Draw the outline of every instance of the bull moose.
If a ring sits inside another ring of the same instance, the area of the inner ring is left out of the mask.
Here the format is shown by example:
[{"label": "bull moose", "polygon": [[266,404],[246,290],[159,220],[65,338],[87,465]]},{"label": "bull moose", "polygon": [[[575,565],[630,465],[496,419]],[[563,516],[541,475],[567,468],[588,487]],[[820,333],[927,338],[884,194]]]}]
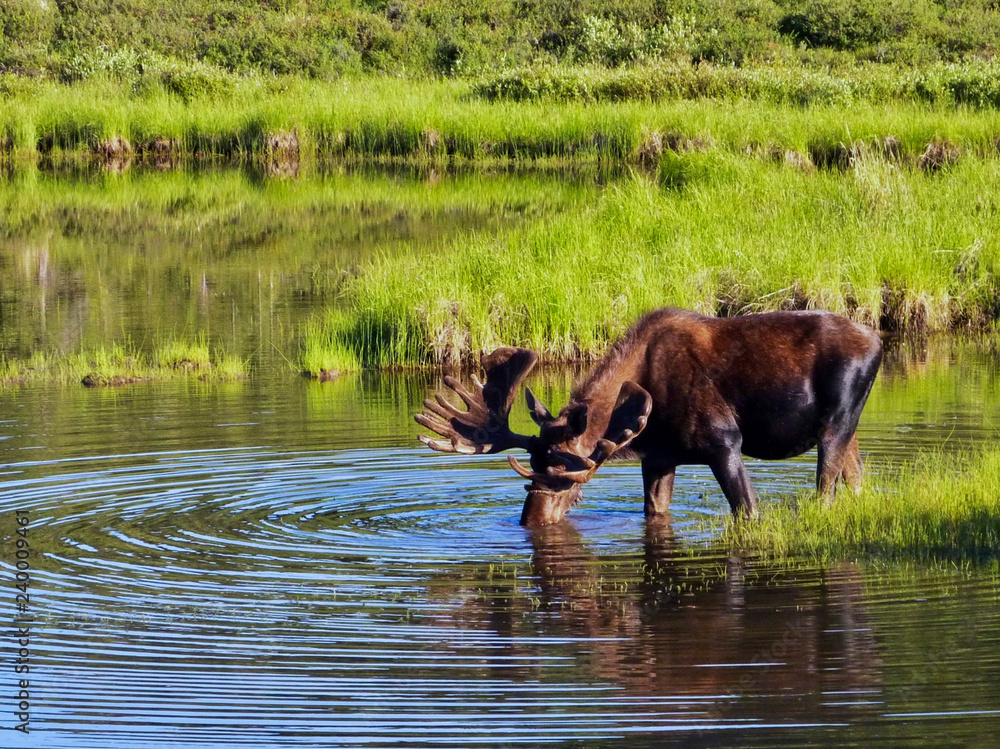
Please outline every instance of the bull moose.
[{"label": "bull moose", "polygon": [[517,390],[538,360],[536,352],[504,346],[481,358],[486,384],[474,376],[471,392],[452,376],[444,381],[464,402],[468,410],[458,409],[440,394],[424,403],[426,411],[416,416],[417,422],[442,438],[419,437],[433,450],[466,454],[494,453],[517,447],[529,452],[530,470],[509,456],[513,469],[529,481],[521,518],[522,525],[537,526],[558,522],[582,496],[582,487],[608,458],[641,460],[646,517],[666,513],[671,500],[676,468],[686,464],[708,464],[735,514],[755,515],[757,500],[741,455],[762,459],[780,459],[799,455],[818,445],[817,489],[831,501],[841,478],[856,489],[863,469],[855,431],[881,362],[883,348],[877,332],[836,314],[820,311],[777,312],[716,319],[680,309],[665,308],[648,314],[635,323],[573,390],[568,404],[555,416],[526,388],[528,412],[541,429],[537,437],[512,433],[507,422]]}]

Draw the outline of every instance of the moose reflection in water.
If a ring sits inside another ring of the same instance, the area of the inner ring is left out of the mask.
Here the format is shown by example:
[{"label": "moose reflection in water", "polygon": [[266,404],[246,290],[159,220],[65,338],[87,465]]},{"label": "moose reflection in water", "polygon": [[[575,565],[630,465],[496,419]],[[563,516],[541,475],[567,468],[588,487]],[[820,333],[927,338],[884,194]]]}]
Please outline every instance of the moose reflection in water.
[{"label": "moose reflection in water", "polygon": [[757,499],[741,455],[764,459],[790,458],[818,446],[817,489],[831,501],[840,479],[857,488],[863,467],[855,431],[882,359],[882,344],[875,331],[829,312],[784,312],[715,319],[678,309],[662,309],[642,317],[574,389],[569,402],[556,417],[526,388],[528,409],[541,430],[537,437],[512,433],[508,419],[516,392],[538,360],[537,353],[507,346],[483,357],[486,384],[475,378],[472,392],[449,376],[445,381],[469,408],[461,411],[440,395],[424,403],[426,410],[415,419],[443,439],[420,437],[433,450],[466,454],[493,453],[517,447],[530,454],[530,471],[510,456],[511,467],[530,481],[521,517],[522,525],[537,526],[558,522],[582,496],[581,488],[605,461],[613,457],[641,459],[646,516],[651,517],[668,512],[678,465],[708,464],[734,512],[753,516]]},{"label": "moose reflection in water", "polygon": [[689,719],[703,724],[750,718],[766,722],[815,721],[829,702],[849,706],[855,719],[880,689],[880,655],[864,609],[861,577],[853,564],[840,564],[829,569],[797,572],[764,568],[736,557],[710,559],[690,556],[675,544],[668,521],[648,521],[641,556],[616,554],[603,557],[590,551],[571,522],[528,530],[532,551],[530,576],[504,576],[494,567],[463,578],[460,590],[439,580],[435,587],[463,600],[447,619],[467,627],[487,627],[507,642],[496,668],[504,670],[508,661],[529,662],[533,656],[572,657],[574,674],[589,674],[589,680],[617,685],[627,696],[688,698]]}]

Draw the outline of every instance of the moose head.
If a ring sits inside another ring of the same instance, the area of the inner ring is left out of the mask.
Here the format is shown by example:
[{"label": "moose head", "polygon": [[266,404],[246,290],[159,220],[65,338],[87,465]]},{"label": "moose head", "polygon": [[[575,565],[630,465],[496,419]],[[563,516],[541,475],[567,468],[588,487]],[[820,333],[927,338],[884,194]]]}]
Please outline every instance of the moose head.
[{"label": "moose head", "polygon": [[540,428],[538,437],[513,433],[509,427],[509,414],[518,389],[538,360],[536,353],[520,348],[504,347],[482,357],[481,364],[486,374],[485,384],[473,375],[473,390],[469,390],[453,377],[445,377],[445,383],[468,407],[462,411],[439,394],[424,402],[425,412],[416,416],[416,421],[442,438],[420,436],[420,440],[434,450],[464,454],[488,454],[510,449],[525,449],[530,457],[530,470],[511,455],[507,459],[514,470],[529,481],[521,518],[522,525],[535,526],[558,522],[582,496],[582,487],[606,460],[623,450],[645,427],[652,405],[651,396],[641,387],[630,380],[621,384],[617,393],[608,394],[607,407],[602,406],[599,392],[592,401],[574,399],[555,417],[526,387],[526,401],[532,418]]}]

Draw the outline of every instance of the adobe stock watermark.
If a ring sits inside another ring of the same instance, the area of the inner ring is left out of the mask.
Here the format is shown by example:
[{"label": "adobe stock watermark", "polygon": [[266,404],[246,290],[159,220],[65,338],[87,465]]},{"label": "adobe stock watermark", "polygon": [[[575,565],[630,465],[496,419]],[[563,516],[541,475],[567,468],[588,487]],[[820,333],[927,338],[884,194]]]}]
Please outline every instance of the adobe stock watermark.
[{"label": "adobe stock watermark", "polygon": [[13,672],[16,697],[13,715],[15,719],[14,729],[27,735],[30,731],[31,699],[30,675],[31,671],[31,604],[30,599],[31,577],[30,516],[27,510],[17,509],[15,513],[15,529],[13,545],[14,567],[14,595],[16,611],[12,624],[15,656],[13,660]]}]

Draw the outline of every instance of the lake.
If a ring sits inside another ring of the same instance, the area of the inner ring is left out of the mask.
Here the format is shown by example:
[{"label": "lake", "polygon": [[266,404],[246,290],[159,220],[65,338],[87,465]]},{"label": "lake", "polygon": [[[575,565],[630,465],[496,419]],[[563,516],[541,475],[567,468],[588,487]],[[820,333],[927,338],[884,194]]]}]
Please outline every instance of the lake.
[{"label": "lake", "polygon": [[[381,171],[328,167],[294,181],[269,180],[246,169],[129,174],[22,172],[4,182],[8,221],[0,249],[0,347],[8,357],[34,350],[183,333],[208,334],[253,360],[253,375],[243,382],[214,384],[191,380],[94,389],[37,385],[0,388],[0,500],[5,648],[14,651],[16,517],[27,517],[30,548],[31,735],[5,732],[4,746],[74,748],[321,746],[832,746],[993,746],[1000,721],[998,565],[916,565],[864,562],[772,564],[716,546],[704,522],[729,510],[707,467],[680,470],[669,522],[644,523],[638,465],[605,465],[565,523],[531,532],[518,526],[523,483],[502,457],[438,455],[419,446],[413,415],[442,384],[437,373],[360,373],[322,384],[299,377],[290,364],[297,325],[336,299],[337,278],[372,252],[430,252],[457,232],[493,231],[591,199],[609,179],[597,174]],[[956,449],[995,441],[1000,423],[1000,382],[994,349],[971,339],[894,341],[858,431],[873,479],[926,449]],[[815,456],[750,465],[764,502],[812,487]],[[550,407],[564,402],[576,371],[545,368],[530,383]],[[17,675],[8,667],[2,681],[4,728],[12,728]],[[519,401],[514,426],[527,431],[530,420]]]}]

